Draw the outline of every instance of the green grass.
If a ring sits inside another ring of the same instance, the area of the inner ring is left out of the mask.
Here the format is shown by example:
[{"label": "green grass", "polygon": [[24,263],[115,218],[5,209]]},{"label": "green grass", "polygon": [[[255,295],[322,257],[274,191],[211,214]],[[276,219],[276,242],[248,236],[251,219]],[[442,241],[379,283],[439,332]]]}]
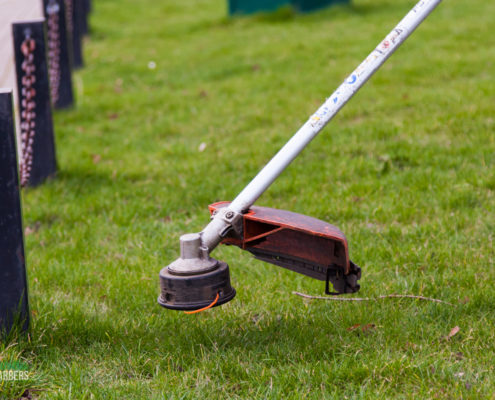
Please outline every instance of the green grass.
[{"label": "green grass", "polygon": [[[494,98],[495,38],[493,31],[494,1],[445,1],[260,199],[257,204],[303,213],[338,225],[348,236],[352,260],[363,268],[360,297],[403,292],[451,301],[453,306],[405,299],[360,303],[306,301],[291,294],[293,290],[322,295],[323,283],[255,260],[237,249],[218,247],[213,256],[229,263],[237,297],[227,305],[193,316],[162,309],[157,304],[159,270],[177,257],[179,235],[201,230],[208,221],[207,205],[218,200],[231,200],[414,4],[404,0],[353,0],[353,5],[333,7],[313,14],[296,15],[287,10],[272,14],[227,20],[225,1],[95,0],[91,36],[85,43],[86,67],[75,75],[78,103],[75,109],[54,114],[60,171],[56,179],[23,193],[25,224],[35,231],[25,237],[33,324],[28,337],[14,334],[0,346],[0,360],[28,361],[32,373],[30,382],[0,383],[1,397],[12,400],[29,388],[35,399],[189,399],[258,398],[284,399],[359,398],[495,398],[495,250],[495,135]],[[449,340],[444,339],[455,325],[461,331]],[[348,330],[357,324],[375,328]]]}]

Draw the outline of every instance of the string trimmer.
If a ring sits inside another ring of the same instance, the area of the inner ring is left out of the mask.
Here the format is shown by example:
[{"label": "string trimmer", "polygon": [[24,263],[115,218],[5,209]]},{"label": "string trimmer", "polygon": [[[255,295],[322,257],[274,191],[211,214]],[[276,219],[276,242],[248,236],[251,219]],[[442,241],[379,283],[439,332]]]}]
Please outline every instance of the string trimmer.
[{"label": "string trimmer", "polygon": [[[211,221],[202,232],[182,235],[180,239],[180,257],[160,271],[161,294],[158,299],[159,304],[167,308],[179,310],[196,310],[224,304],[234,298],[235,292],[231,285],[228,265],[209,256],[219,243],[235,245],[252,253],[256,258],[326,282],[325,290],[327,294],[353,293],[359,290],[358,282],[362,270],[349,259],[348,244],[345,236],[339,229],[325,222],[306,216],[282,210],[252,206],[255,202],[270,185],[295,158],[435,8],[442,0],[421,0],[401,21],[310,118],[232,202],[221,202],[210,205]],[[333,291],[329,290],[332,283]]]}]

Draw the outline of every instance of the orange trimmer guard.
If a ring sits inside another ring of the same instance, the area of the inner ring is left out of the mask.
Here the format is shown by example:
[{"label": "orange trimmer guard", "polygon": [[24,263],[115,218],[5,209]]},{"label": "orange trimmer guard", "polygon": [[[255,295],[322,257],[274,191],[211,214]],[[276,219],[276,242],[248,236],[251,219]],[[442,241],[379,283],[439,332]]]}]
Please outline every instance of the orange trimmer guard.
[{"label": "orange trimmer guard", "polygon": [[[345,235],[336,227],[323,221],[307,216],[287,211],[264,207],[252,206],[243,216],[242,232],[230,231],[221,244],[234,245],[250,252],[258,259],[305,275],[326,282],[325,293],[332,294],[354,293],[359,290],[360,285],[356,282],[361,278],[361,269],[349,259],[348,244]],[[218,210],[229,205],[231,202],[218,202],[208,206],[212,215]],[[329,283],[333,283],[334,291],[330,291]]]}]

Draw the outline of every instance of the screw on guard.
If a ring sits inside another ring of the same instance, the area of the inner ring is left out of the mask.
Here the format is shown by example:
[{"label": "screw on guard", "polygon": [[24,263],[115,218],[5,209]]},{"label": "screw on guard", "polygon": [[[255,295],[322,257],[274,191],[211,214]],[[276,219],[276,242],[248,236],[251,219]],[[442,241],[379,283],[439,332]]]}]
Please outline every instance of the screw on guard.
[{"label": "screw on guard", "polygon": [[411,34],[437,6],[442,0],[421,0],[414,7],[354,71],[344,81],[338,88],[241,192],[231,203],[217,203],[211,206],[212,219],[201,233],[185,235],[180,238],[181,256],[171,264],[160,271],[161,294],[158,299],[159,304],[169,309],[190,309],[207,307],[219,295],[215,306],[228,302],[236,295],[230,284],[228,265],[210,258],[210,253],[221,243],[236,245],[251,252],[258,258],[309,276],[326,281],[326,293],[330,293],[329,282],[333,284],[337,294],[354,292],[360,288],[357,282],[361,275],[361,270],[349,260],[347,241],[342,233],[337,228],[312,218],[285,211],[252,207],[254,203],[283,171]]}]

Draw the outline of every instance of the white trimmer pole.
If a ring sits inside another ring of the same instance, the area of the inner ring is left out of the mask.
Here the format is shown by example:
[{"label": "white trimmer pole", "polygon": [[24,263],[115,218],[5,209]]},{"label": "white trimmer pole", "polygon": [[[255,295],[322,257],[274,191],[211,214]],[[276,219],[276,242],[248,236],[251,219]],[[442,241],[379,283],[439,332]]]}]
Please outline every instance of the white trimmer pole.
[{"label": "white trimmer pole", "polygon": [[[369,55],[345,80],[338,88],[280,150],[270,161],[242,191],[227,208],[235,214],[241,214],[251,207],[254,203],[285,169],[352,97],[437,6],[442,0],[421,0],[414,7]],[[226,224],[224,217],[213,219],[207,227],[202,232],[202,244],[211,251],[223,239],[219,232],[225,232]]]},{"label": "white trimmer pole", "polygon": [[309,143],[326,125],[381,66],[434,9],[442,0],[421,0],[354,71],[348,77],[339,87],[282,148],[234,200],[230,205],[231,210],[240,213],[246,211],[262,194]]}]

